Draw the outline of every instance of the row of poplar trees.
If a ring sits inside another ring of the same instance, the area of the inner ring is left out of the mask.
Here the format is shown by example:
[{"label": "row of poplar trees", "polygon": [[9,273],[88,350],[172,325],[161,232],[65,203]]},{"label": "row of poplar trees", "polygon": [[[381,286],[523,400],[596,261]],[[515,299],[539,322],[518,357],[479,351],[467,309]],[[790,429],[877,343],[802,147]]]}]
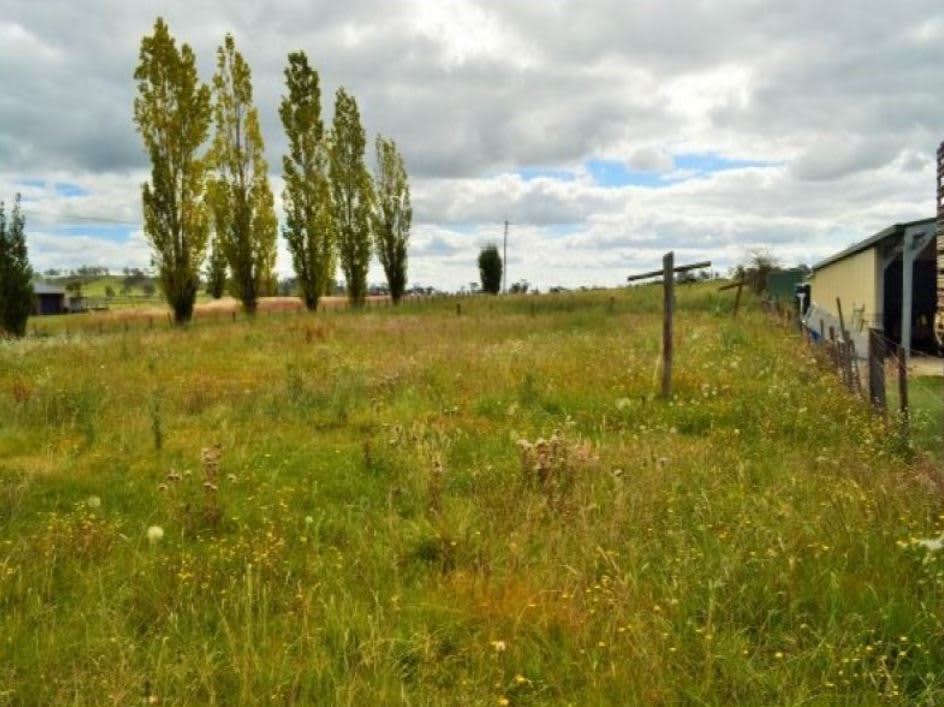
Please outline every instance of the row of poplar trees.
[{"label": "row of poplar trees", "polygon": [[[162,290],[179,324],[190,320],[200,283],[200,268],[206,258],[208,289],[219,297],[227,283],[248,314],[254,314],[260,296],[275,291],[276,242],[278,229],[258,113],[253,103],[250,69],[229,33],[217,51],[217,65],[211,88],[199,80],[194,52],[186,43],[178,48],[164,20],[157,19],[153,34],[142,39],[137,70],[138,93],[134,103],[134,119],[151,161],[151,180],[142,186],[144,232],[150,240]],[[278,111],[288,138],[289,151],[283,158],[285,219],[282,230],[292,256],[299,288],[308,309],[317,309],[319,298],[331,291],[338,263],[343,271],[348,298],[355,307],[365,302],[369,261],[374,248],[383,266],[393,301],[398,303],[406,287],[407,250],[412,214],[405,164],[393,141],[377,135],[377,175],[372,179],[365,164],[366,138],[355,99],[342,88],[337,90],[332,127],[327,131],[321,116],[320,78],[303,52],[292,52],[285,70],[286,89]],[[205,149],[212,125],[215,129],[209,148]]]}]

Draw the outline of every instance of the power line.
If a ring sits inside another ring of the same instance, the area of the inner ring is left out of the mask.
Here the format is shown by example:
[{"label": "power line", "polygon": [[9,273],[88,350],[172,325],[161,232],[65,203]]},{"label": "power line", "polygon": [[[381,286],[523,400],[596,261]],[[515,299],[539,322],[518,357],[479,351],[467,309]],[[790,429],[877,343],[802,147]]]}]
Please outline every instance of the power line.
[{"label": "power line", "polygon": [[[109,217],[91,216],[69,216],[57,218],[49,218],[34,214],[33,218],[41,224],[52,225],[70,225],[76,223],[109,224],[126,225],[139,225],[142,220],[122,220]],[[25,215],[30,216],[30,214],[27,210]]]}]

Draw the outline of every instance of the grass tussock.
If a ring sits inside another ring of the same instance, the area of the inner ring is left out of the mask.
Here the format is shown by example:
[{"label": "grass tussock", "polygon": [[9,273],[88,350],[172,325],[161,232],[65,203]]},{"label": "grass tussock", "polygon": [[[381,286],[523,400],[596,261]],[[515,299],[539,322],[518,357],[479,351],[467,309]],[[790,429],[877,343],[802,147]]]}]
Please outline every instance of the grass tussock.
[{"label": "grass tussock", "polygon": [[933,704],[944,700],[944,573],[942,485],[938,464],[912,454],[788,333],[751,309],[732,322],[729,299],[705,287],[679,287],[675,391],[671,400],[656,399],[661,318],[659,290],[463,301],[461,317],[449,300],[375,311],[294,316],[176,330],[141,328],[106,336],[62,336],[0,345],[0,704],[566,704]]}]

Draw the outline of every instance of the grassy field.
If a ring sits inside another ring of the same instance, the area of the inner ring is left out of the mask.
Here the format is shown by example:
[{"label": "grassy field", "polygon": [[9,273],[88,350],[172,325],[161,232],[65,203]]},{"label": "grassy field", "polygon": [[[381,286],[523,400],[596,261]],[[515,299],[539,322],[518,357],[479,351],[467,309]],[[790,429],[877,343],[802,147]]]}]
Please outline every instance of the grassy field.
[{"label": "grassy field", "polygon": [[0,345],[0,704],[142,704],[812,704],[939,703],[944,701],[944,556],[934,541],[944,530],[941,473],[927,458],[902,454],[900,441],[817,364],[810,350],[752,306],[732,322],[731,298],[709,286],[679,288],[675,393],[670,401],[657,399],[661,293],[658,289],[463,302],[461,318],[450,301],[366,312],[272,318],[215,327],[34,339]]},{"label": "grassy field", "polygon": [[[912,429],[912,435],[915,445],[940,459],[944,459],[944,376],[914,375],[909,378],[909,389],[908,400],[911,411],[909,423]],[[894,411],[899,408],[899,397],[897,378],[888,375],[886,381],[889,408]]]},{"label": "grassy field", "polygon": [[[161,303],[161,296],[157,293],[147,297],[139,286],[133,287],[129,296],[121,294],[124,278],[121,274],[104,276],[89,278],[63,277],[43,278],[43,281],[63,287],[71,281],[80,280],[82,284],[81,289],[83,296],[95,299],[106,299],[106,290],[110,287],[115,294],[116,305],[129,306],[139,301],[143,304],[150,302],[155,303]],[[202,291],[199,295],[201,299],[209,299]]]}]

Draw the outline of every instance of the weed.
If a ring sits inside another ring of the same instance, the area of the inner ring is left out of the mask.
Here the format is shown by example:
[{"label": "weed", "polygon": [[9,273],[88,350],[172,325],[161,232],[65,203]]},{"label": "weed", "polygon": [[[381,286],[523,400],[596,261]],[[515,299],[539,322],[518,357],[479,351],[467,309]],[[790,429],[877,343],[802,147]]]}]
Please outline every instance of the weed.
[{"label": "weed", "polygon": [[164,435],[163,430],[162,405],[162,395],[159,388],[155,388],[150,395],[148,402],[148,410],[154,450],[160,452],[163,447],[163,443]]}]

